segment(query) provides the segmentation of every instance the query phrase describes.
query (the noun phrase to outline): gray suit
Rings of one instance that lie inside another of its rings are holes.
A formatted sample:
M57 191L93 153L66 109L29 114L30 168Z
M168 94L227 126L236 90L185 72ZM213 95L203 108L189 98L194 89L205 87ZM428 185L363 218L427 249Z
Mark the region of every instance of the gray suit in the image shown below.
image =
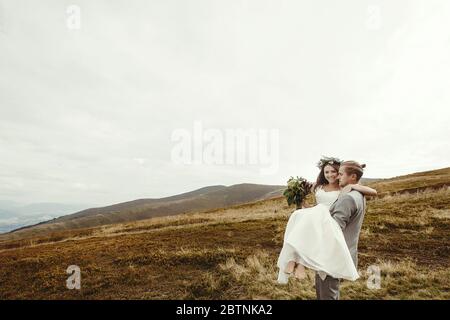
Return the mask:
M341 196L334 202L330 208L330 212L343 231L344 237L352 257L352 258L356 268L358 263L357 250L359 236L365 213L366 203L364 196L358 191L353 190L350 192ZM330 299L335 300L339 299L339 280L328 275L323 281L316 272L316 278L315 280L317 299L324 300Z

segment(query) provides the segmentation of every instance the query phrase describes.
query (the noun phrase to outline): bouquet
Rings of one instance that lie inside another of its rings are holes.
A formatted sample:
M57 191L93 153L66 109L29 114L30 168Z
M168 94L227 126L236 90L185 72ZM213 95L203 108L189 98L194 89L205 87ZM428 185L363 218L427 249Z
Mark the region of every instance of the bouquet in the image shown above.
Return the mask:
M287 188L283 194L286 198L289 206L295 203L297 209L301 208L306 197L310 192L313 185L305 179L301 177L294 178L291 176L287 183Z

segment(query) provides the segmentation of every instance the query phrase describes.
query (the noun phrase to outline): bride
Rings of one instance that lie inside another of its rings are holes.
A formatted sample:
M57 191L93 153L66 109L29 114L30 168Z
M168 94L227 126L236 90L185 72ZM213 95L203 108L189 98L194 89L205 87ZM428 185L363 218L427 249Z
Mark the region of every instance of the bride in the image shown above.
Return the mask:
M373 196L377 194L376 190L358 184L348 185L341 190L339 186L338 173L341 161L336 158L322 158L318 164L320 171L317 180L312 186L312 190L315 194L317 205L313 207L298 209L291 214L287 224L284 236L284 243L277 262L279 270L277 282L285 285L292 273L297 278L302 279L306 277L305 266L318 272L322 279L329 275L335 278L340 278L355 281L359 276L346 243L341 229L335 220L330 215L329 208L337 199L340 194L355 190L360 192L364 195Z

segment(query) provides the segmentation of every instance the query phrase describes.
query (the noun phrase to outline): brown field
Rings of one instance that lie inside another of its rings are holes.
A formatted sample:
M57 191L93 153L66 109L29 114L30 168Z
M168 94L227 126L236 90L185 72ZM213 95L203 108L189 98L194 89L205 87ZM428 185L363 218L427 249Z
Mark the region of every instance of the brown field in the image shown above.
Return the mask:
M276 261L281 248L284 229L289 215L294 209L288 207L284 198L277 198L200 213L191 213L86 229L55 232L44 236L22 239L0 240L0 299L314 299L313 273L309 271L308 279L301 281L292 278L287 286L276 284ZM382 196L368 201L368 208L359 244L359 269L362 277L355 282L343 281L341 289L341 299L450 299L450 172L450 168L378 181L372 183ZM66 289L66 270L69 265L78 265L81 269L81 290ZM366 270L371 265L377 265L381 271L381 289L369 289L366 284L368 277Z

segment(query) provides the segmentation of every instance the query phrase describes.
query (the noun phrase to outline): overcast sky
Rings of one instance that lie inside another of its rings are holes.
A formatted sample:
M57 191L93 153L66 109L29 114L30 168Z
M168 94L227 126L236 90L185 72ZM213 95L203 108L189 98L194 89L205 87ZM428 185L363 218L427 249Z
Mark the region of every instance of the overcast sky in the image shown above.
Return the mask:
M367 163L365 177L388 177L449 166L450 40L450 1L378 1L220 0L132 0L70 0L0 0L0 201L81 203L103 205L141 198L163 197L210 185L243 183L284 184L291 174L314 179L318 172L315 164L323 154ZM265 130L274 134L269 138L261 138L273 152L268 162L211 164L203 160L192 164L175 161L173 154L178 145L174 138L196 132L198 126L226 139L225 130ZM273 170L264 173L269 164Z

